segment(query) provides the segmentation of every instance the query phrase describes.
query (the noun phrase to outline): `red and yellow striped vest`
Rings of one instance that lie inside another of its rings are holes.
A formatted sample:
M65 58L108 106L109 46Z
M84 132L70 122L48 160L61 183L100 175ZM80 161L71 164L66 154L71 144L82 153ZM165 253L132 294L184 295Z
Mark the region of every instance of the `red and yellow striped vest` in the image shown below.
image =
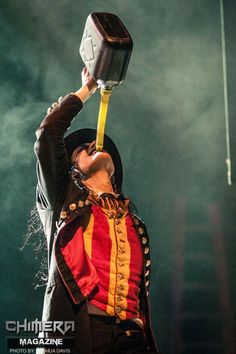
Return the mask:
M141 279L142 269L142 249L134 227L131 215L126 211L119 215L112 215L108 209L94 204L92 207L92 211L89 223L84 233L84 242L85 250L96 270L99 281L98 285L89 297L89 301L101 310L113 316L117 316L121 319L129 319L139 317L139 304L138 297Z

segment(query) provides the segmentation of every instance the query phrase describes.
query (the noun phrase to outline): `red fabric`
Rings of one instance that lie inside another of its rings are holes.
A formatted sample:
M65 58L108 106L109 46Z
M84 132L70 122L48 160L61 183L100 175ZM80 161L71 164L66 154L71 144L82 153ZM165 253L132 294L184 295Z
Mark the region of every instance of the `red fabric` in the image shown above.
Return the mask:
M110 277L115 275L111 275L111 256L112 244L107 214L106 216L99 206L93 206L92 211L94 218L94 223L92 241L92 247L91 260L95 267L100 280L96 290L97 290L89 299L91 303L103 311L107 311L108 300L108 296L114 298L114 304L119 305L115 299L115 294L108 293L110 284ZM128 319L138 317L139 313L137 312L139 288L141 279L142 269L142 251L139 239L137 236L136 231L133 225L133 221L130 215L127 215L124 221L125 233L127 233L127 240L130 247L129 264L124 266L130 268L125 271L130 273L125 283L128 285L128 291L127 296L125 299L127 302L127 306L125 310L125 318ZM116 243L116 255L112 261L116 263L116 258L118 254L118 247ZM119 280L116 280L116 288L119 284ZM111 315L115 315L113 313L107 312ZM119 234L115 236L119 239Z
M112 242L111 241L109 231L109 226L106 215L102 211L100 207L93 205L92 211L94 218L94 223L92 243L92 262L96 268L97 274L100 280L98 285L96 294L93 297L93 301L91 301L94 305L98 306L101 310L106 311L107 304L108 300L108 294L110 275L110 258ZM107 291L104 290L107 289Z
M136 308L138 294L140 289L140 284L142 272L142 250L141 246L140 241L137 236L135 228L134 228L132 219L129 214L126 218L126 224L128 239L129 244L131 249L130 264L129 290L127 298L128 311L128 316L135 312Z
M82 227L79 227L74 235L71 239L66 245L66 246L61 248L61 252L75 280L81 291L84 296L88 296L97 284L99 280L97 274L96 269L87 255L84 249L84 245Z
M118 303L115 299L115 294L109 292L111 273L111 253L113 244L113 272L112 275L114 280L114 266L118 252L118 245L114 248L114 244L117 240L113 238L113 242L110 233L110 227L114 230L110 220L108 223L108 217L99 206L92 205L92 214L94 219L94 223L91 230L92 234L91 247L91 260L85 251L84 240L86 233L83 235L82 226L71 228L67 243L64 232L60 233L61 241L61 253L76 283L80 289L82 294L90 300L92 304L104 311L107 311L108 299L114 297L114 305ZM143 256L140 241L136 233L133 223L132 217L128 214L124 220L125 234L127 234L127 241L130 249L129 258L129 264L125 264L126 269L125 273L129 273L126 283L128 286L127 295L125 299L127 302L127 306L124 311L127 319L133 318L138 316L137 308L138 302L138 296L141 278ZM114 249L117 255L114 256ZM118 280L115 286L119 285Z

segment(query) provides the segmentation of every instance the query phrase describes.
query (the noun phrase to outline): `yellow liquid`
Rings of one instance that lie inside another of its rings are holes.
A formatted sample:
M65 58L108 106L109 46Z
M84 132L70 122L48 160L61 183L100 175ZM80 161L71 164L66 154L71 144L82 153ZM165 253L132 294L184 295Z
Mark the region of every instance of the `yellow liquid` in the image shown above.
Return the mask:
M105 128L107 115L108 106L109 100L112 90L101 89L100 94L101 92L101 98L99 111L97 127L96 144L96 149L97 151L101 151L103 149L104 139Z

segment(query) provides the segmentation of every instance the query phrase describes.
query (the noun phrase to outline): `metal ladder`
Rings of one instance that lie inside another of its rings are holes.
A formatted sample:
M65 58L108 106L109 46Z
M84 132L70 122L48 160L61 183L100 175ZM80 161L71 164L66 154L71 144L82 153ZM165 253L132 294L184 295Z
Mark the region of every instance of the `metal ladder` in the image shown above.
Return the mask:
M222 223L219 205L216 203L202 203L201 205L191 202L186 199L179 199L175 201L174 210L174 234L173 232L174 265L172 291L172 335L170 343L170 354L236 354L234 323L230 296L230 292Z

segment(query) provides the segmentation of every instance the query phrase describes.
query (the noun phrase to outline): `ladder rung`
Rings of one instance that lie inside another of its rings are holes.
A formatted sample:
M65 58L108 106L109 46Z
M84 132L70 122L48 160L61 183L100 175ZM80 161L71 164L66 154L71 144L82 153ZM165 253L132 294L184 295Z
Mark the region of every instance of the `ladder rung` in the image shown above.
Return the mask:
M185 253L184 255L185 259L203 260L212 261L213 258L211 254L207 253L196 253L190 252L192 253L188 252L190 253Z
M185 225L185 229L186 233L188 231L202 231L206 232L206 231L210 233L211 229L209 225L210 224L204 223L202 224L187 224Z
M210 290L208 289L216 290L217 287L215 283L207 282L208 283L204 282L186 282L182 284L185 289L190 289L192 290L197 289Z
M179 316L179 317L183 319L187 319L191 318L194 319L205 318L210 319L208 318L215 319L223 317L221 312L197 312L199 313L193 312L185 312L185 313Z

